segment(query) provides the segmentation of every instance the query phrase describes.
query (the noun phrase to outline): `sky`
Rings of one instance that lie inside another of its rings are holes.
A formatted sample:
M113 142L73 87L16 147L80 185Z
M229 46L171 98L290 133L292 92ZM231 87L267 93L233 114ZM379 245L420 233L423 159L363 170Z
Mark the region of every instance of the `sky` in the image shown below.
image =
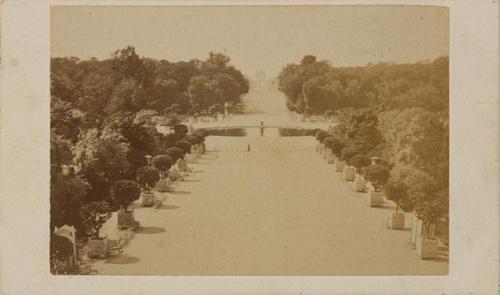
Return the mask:
M448 8L433 6L344 6L174 6L53 6L51 10L51 57L75 56L85 60L94 57L101 59L109 58L115 50L132 45L140 56L173 61L196 59L207 59L209 51L226 53L231 59L231 63L244 73L252 76L258 71L264 71L267 77L275 77L287 63L299 63L303 56L309 54L316 55L318 60L329 60L333 66L354 66L382 62L406 63L434 59L449 53L449 23Z

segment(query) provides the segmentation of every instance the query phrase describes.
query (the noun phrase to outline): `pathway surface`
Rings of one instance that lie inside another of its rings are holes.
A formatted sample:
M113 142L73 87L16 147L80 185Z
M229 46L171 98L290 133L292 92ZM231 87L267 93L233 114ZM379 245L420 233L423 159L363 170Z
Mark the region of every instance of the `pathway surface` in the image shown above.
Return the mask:
M162 194L167 199L161 209L139 207L135 209L136 218L142 225L121 256L93 263L93 268L100 274L155 275L384 275L447 274L448 263L442 260L424 261L418 259L409 244L409 232L389 230L386 224L392 208L369 208L366 193L355 193L334 169L334 165L328 165L314 150L314 139L310 137L298 137L280 138L252 136L241 138L208 137L208 144L215 146L225 144L275 147L251 152L210 152L202 157L197 164L191 164L194 170L185 182L180 184L174 193ZM109 220L108 227L116 225L116 220ZM252 114L251 120L261 120Z

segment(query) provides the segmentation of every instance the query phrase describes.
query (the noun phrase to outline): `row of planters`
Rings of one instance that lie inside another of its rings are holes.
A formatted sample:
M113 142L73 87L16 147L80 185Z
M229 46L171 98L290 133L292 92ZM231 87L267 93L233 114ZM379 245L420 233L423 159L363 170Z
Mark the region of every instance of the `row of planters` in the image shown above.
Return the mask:
M354 144L343 141L326 131L317 129L313 134L317 140L316 150L327 163L335 165L335 171L341 173L344 180L352 183L352 187L355 192L368 192L369 207L383 207L386 199L394 202L396 207L389 220L389 228L396 230L401 230L405 228L405 211L412 219L411 226L410 243L416 248L418 256L422 259L434 258L438 256L439 241L436 235L436 228L446 215L448 203L444 198L436 197L431 182L419 176L418 169L405 169L395 168L380 158L366 155L362 149Z
M187 157L193 162L201 155L205 153L204 141L209 132L200 129L194 131L183 139L176 142L173 147L166 149L166 154L147 156L148 165L137 169L136 181L128 180L119 180L114 183L111 190L111 202L104 201L87 203L82 209L81 213L84 225L90 238L87 247L87 256L93 258L106 257L122 246L118 242L100 236L100 231L105 222L111 217L113 211L117 209L117 226L119 230L126 231L130 233L139 226L139 222L134 218L134 209L129 205L142 198L142 206L148 207L161 205L162 200L158 200L153 190L164 192L173 191L172 184L183 180L190 170L187 164Z

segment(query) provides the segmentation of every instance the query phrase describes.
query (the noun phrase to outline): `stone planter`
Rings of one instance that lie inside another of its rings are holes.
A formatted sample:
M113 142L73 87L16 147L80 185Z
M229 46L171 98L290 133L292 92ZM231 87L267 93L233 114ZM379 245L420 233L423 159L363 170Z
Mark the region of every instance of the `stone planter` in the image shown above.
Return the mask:
M156 190L159 192L166 192L171 190L171 187L170 189L168 178L162 178L156 185Z
M109 253L108 240L104 238L102 239L90 239L87 246L87 257L92 258L103 258L107 257Z
M325 150L325 145L321 143L320 144L320 148L319 149L321 157L322 156Z
M121 210L117 212L117 224L119 229L124 229L133 228L137 227L138 223L135 220L133 211L129 211Z
M329 154L331 154L331 149L329 147L325 147L324 149L323 156L322 154L323 159L327 159Z
M436 258L438 255L439 243L437 239L425 238L426 237L417 236L416 243L417 256L422 259Z
M141 193L142 205L146 207L151 206L153 206L155 203L155 198L153 193L151 192L143 192Z
M344 166L343 171L343 176L344 180L349 181L353 181L355 177L356 169L355 167L349 166Z
M389 226L391 229L396 230L400 230L405 228L405 214L401 212L393 212L390 219Z
M410 243L412 247L412 248L416 248L416 241L417 237L422 235L422 221L416 217L415 213L412 213L411 216L410 238Z
M336 168L336 172L342 172L345 165L345 161L338 160L336 161L335 162Z
M357 174L356 175L353 184L354 191L357 192L366 192L367 188L366 187L366 181L361 175Z
M334 164L335 162L335 155L330 151L327 156L327 163L330 164Z
M370 191L369 196L369 203L371 207L383 207L384 203L384 196L383 192L375 191Z

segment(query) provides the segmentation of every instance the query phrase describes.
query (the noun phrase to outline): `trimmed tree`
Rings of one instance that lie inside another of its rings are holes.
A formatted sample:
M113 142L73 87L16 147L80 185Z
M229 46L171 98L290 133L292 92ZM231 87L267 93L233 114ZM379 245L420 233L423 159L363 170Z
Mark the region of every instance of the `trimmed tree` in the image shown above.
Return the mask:
M371 165L366 168L364 177L369 181L371 182L375 189L375 191L380 191L381 188L388 182L390 174L388 168L384 166L380 165Z
M154 167L150 166L143 166L143 167L138 168L136 178L137 176L137 181L141 186L145 188L146 192L150 192L150 188L160 179L160 171Z
M336 156L340 158L341 152L345 147L345 145L340 139L336 138L336 141L332 142L330 145L330 147L332 151L335 155Z
M112 189L112 193L111 195L113 200L117 204L121 206L126 209L131 203L139 199L141 191L140 185L137 182L128 180L118 180L113 184Z
M161 172L164 173L170 169L170 168L174 163L173 158L168 155L158 155L154 157L153 156L151 163L151 165L157 169Z
M330 135L327 131L321 130L317 132L316 135L315 134L317 140L322 143L324 139Z
M112 212L112 208L108 202L104 201L93 201L86 204L82 206L80 210L80 214L82 221L83 226L88 237L92 239L98 239L100 230L104 224L111 216Z
M407 212L411 211L412 207L411 203L409 202L408 191L408 186L404 182L396 180L390 179L384 187L384 191L387 198L392 201L396 203L396 212L398 212L400 208Z
M178 159L183 158L186 153L184 150L178 147L171 147L166 150L166 154L172 158L173 160L174 165L175 163Z
M368 156L361 154L356 154L358 155L354 155L351 159L351 164L355 167L356 167L358 173L361 173L362 168L369 166L371 164L371 160Z
M184 153L191 153L191 143L185 140L179 140L181 141L177 141L174 145L174 147L176 147L180 148L186 152Z
M343 161L344 161L350 165L351 164L351 160L355 155L359 154L359 150L351 146L346 146L348 147L343 148L340 155L340 159Z

